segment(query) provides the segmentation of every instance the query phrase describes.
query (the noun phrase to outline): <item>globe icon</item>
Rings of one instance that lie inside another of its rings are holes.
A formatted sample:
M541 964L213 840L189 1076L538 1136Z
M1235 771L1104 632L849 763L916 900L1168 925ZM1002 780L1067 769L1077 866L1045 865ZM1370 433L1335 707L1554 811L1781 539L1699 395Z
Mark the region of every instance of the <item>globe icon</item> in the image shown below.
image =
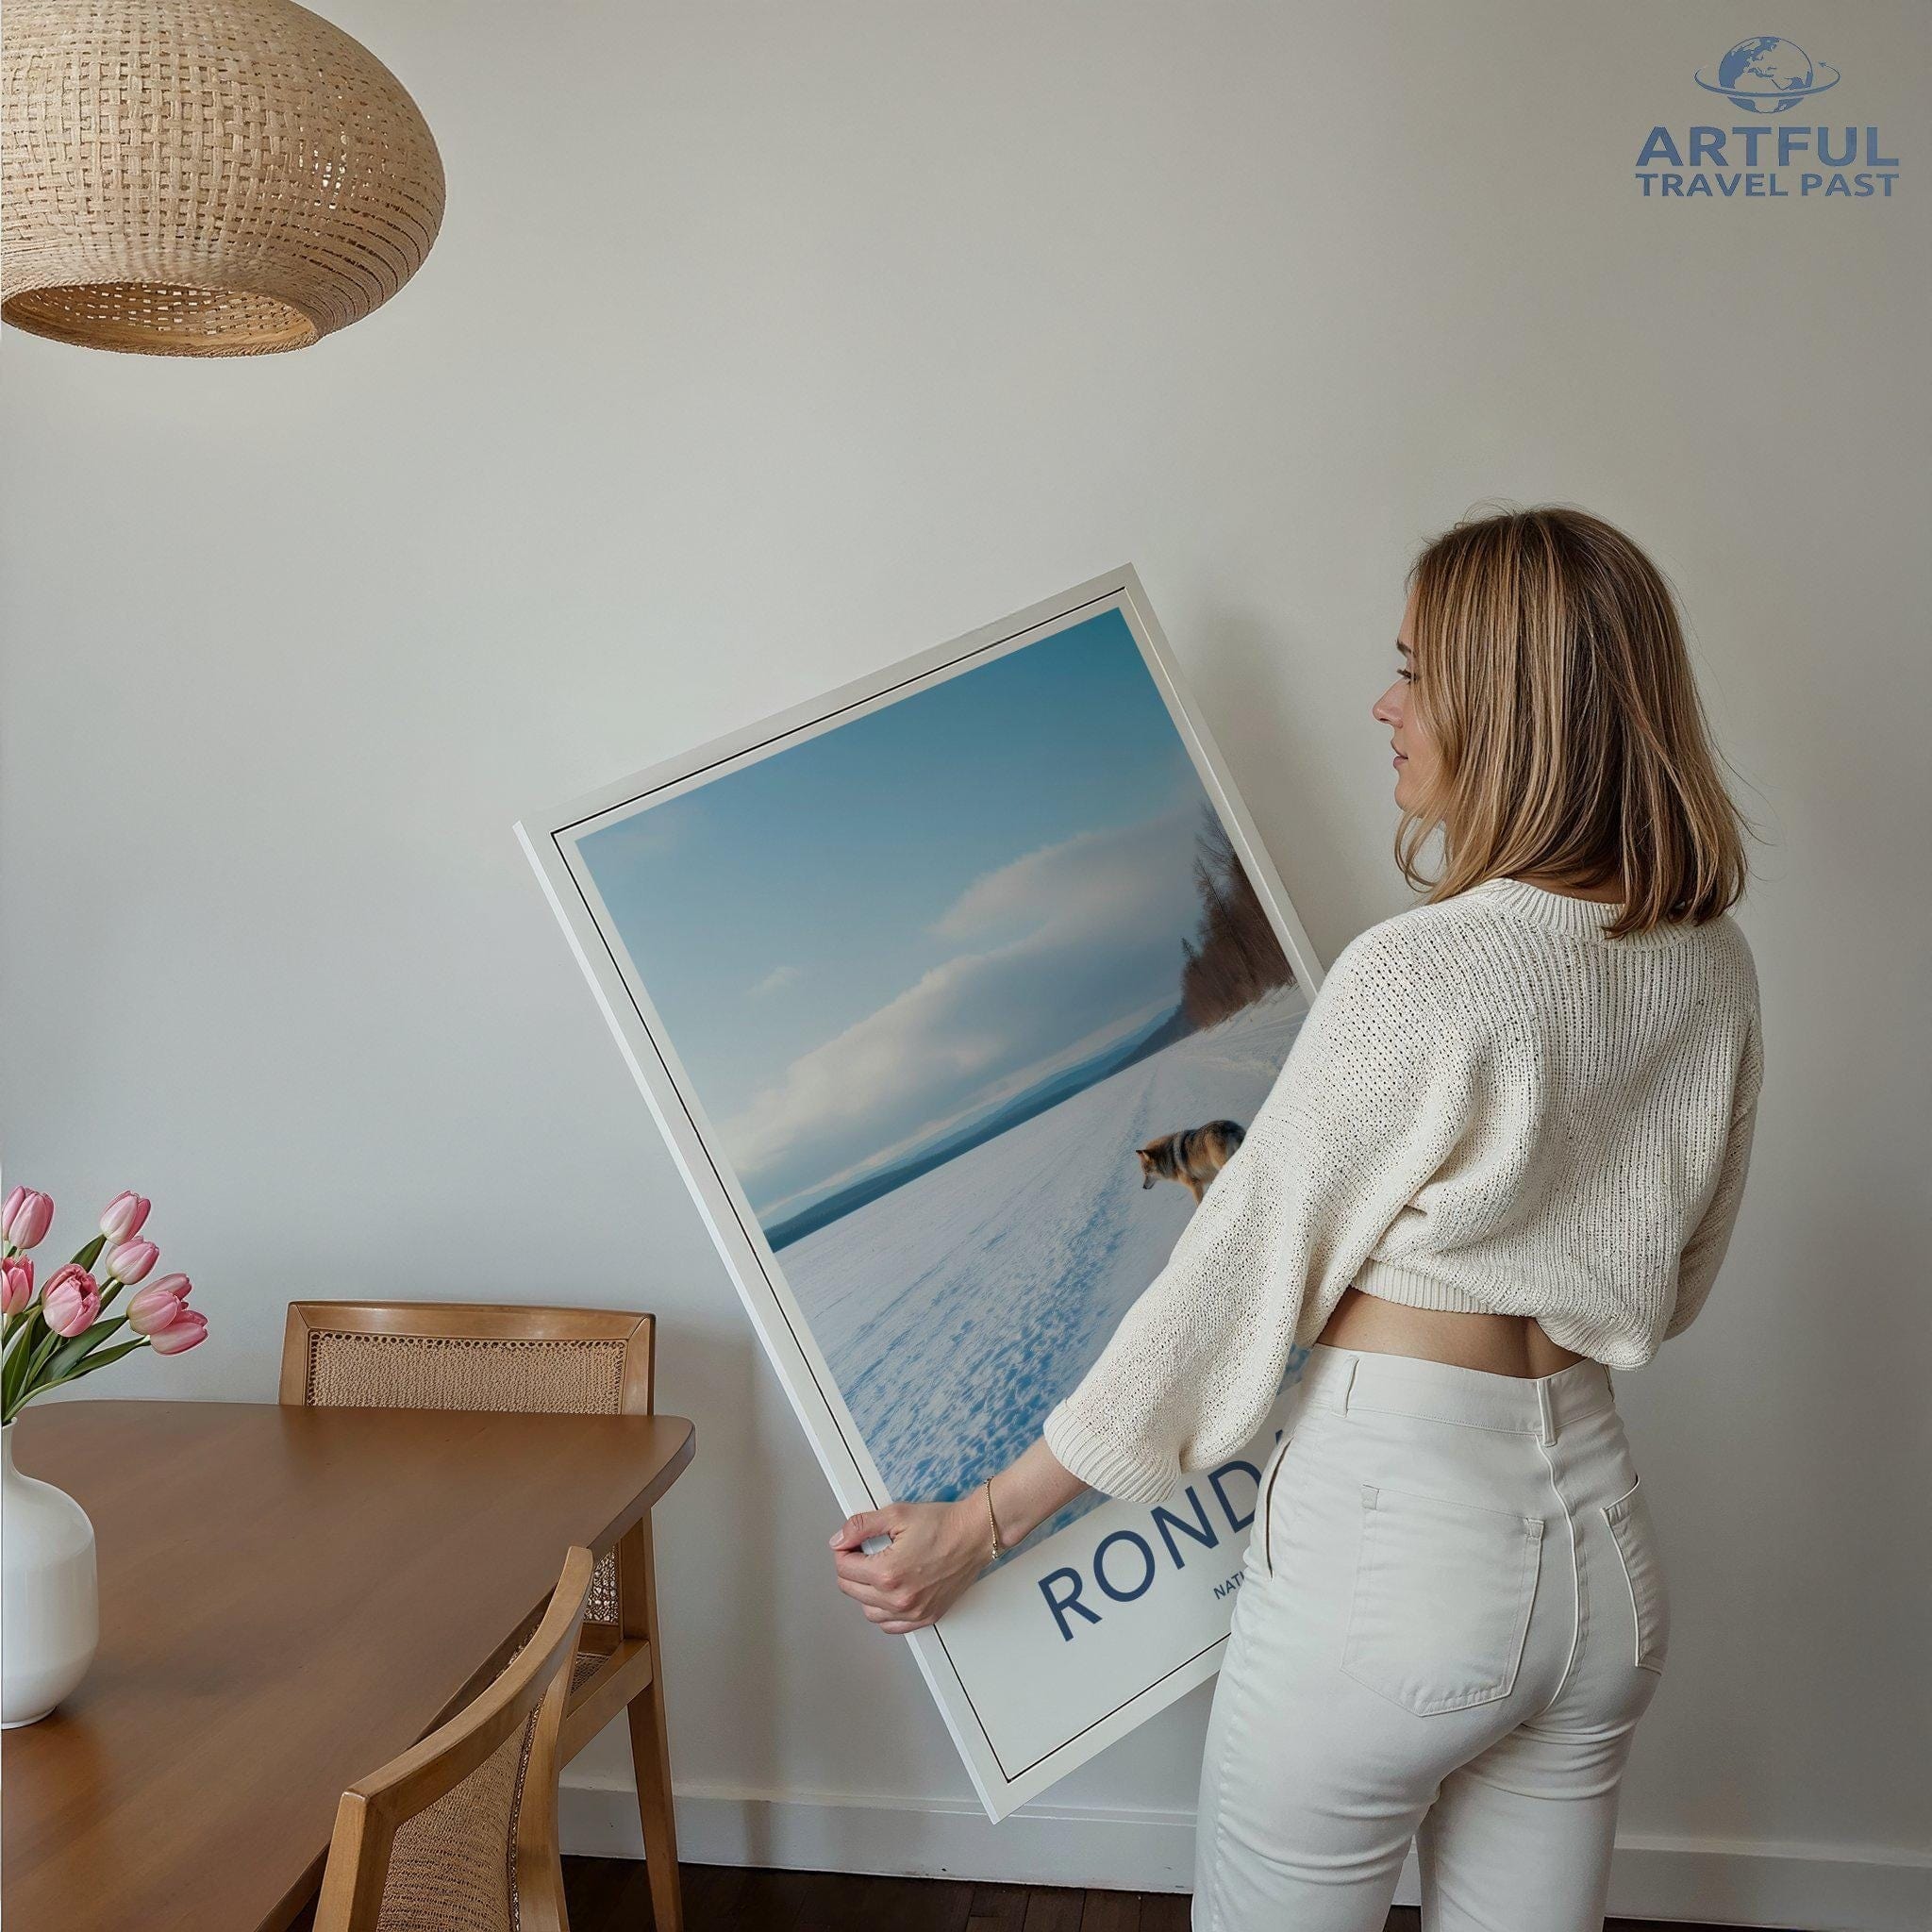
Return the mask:
M1759 36L1741 41L1726 52L1714 70L1700 70L1694 77L1700 86L1724 95L1731 105L1746 112L1776 114L1838 83L1840 72L1824 63L1814 63L1803 48L1782 37Z

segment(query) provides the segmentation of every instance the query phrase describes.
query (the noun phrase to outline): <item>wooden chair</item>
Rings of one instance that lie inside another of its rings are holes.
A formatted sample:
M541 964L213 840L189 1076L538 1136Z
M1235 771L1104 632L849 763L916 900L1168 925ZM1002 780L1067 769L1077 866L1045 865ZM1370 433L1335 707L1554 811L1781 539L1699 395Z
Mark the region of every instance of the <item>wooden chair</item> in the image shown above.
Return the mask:
M568 1932L557 1821L560 1739L570 1694L571 1673L593 1570L591 1551L578 1546L568 1552L559 1582L534 1634L495 1680L456 1716L341 1796L313 1924L317 1932Z
M547 1413L650 1414L654 1398L655 1322L652 1316L600 1310L505 1305L319 1302L289 1305L279 1399L291 1406L436 1408ZM561 1739L559 1762L568 1763L621 1709L626 1712L656 1932L682 1932L682 1908L662 1686L651 1521L648 1513L597 1558Z

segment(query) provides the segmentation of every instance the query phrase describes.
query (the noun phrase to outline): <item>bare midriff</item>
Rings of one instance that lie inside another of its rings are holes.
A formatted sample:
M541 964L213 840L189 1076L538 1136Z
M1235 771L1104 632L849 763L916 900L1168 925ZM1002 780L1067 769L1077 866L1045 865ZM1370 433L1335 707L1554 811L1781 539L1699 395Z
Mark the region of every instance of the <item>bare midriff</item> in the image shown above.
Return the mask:
M1541 1378L1586 1358L1552 1341L1533 1317L1424 1309L1403 1306L1349 1287L1317 1339L1324 1344L1367 1352L1407 1355L1498 1374Z

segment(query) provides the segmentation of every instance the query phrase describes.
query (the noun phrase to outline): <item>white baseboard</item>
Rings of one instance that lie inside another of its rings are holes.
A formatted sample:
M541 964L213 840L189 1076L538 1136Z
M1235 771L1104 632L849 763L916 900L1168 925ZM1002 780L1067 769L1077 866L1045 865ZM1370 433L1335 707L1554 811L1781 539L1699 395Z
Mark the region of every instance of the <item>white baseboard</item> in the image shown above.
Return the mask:
M675 1799L680 1857L697 1863L940 1877L1058 1886L1101 1885L1127 1890L1185 1891L1191 1884L1194 1824L1191 1813L1086 1810L1034 1801L994 1826L973 1801L819 1796L774 1797L761 1793L680 1789ZM642 1845L633 1789L565 1782L559 1809L563 1849L567 1855L641 1857Z
M995 1826L970 1801L787 1795L714 1789L680 1790L676 1800L680 1854L690 1862L1159 1891L1185 1891L1192 1880L1192 1813L1085 1809L1036 1801ZM1608 1906L1612 1916L1819 1932L1922 1932L1932 1924L1932 1856L1907 1851L1864 1851L1815 1845L1635 1838L1619 1841ZM628 1784L565 1780L560 1826L567 1855L641 1857L642 1849L634 1794ZM1419 1903L1418 1876L1412 1851L1395 1897L1397 1905Z

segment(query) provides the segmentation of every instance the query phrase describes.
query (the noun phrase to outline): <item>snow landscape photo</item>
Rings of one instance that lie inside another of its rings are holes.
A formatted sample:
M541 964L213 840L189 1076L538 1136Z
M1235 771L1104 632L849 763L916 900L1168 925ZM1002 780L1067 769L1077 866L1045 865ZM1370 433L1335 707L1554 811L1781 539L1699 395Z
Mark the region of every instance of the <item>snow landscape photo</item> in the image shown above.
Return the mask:
M780 1257L862 1434L895 1497L946 1499L966 1491L1021 1453L1037 1434L1048 1409L1079 1380L1135 1296L1159 1273L1193 1206L1179 1185L1142 1190L1135 1149L1178 1124L1251 1119L1272 1086L1306 1008L1297 993L1283 988L1216 1025L1191 1034L801 1240ZM1050 1537L1101 1499L1091 1492L1034 1533Z
M1191 1129L1251 1121L1279 1073L1307 1004L1128 626L1113 609L986 660L890 704L652 800L584 835L577 850L696 1097L891 1497L960 1495L1024 1449L1163 1264L1195 1204L1188 1174L1141 1154ZM1194 1186L1211 1185L1215 1156L1187 1142ZM1098 1499L1091 1496L1028 1540L1053 1535Z

